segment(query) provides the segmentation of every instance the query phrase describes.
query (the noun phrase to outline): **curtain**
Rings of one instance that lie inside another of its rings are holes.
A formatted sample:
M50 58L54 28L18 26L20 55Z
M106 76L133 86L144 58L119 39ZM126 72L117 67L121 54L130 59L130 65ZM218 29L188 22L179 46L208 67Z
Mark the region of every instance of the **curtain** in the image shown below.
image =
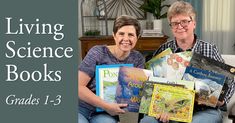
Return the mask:
M197 23L195 32L199 38L202 38L202 33L201 35L202 31L202 15L203 1L201 0L184 0L187 2L191 3L191 4L194 8L196 12L196 21Z
M235 11L235 1L233 0L204 0L203 3L204 7L203 8L202 35L202 39L210 42L217 45L221 53L226 54L235 54L235 49L234 45L235 41Z

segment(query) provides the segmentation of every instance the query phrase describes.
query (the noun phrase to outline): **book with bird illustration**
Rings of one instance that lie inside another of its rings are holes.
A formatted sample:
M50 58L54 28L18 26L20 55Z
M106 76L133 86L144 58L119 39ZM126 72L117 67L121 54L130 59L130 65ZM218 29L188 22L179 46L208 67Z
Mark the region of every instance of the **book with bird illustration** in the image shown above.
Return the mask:
M150 116L156 117L158 114L167 113L168 113L170 121L171 120L182 122L191 122L192 120L193 111L194 105L195 91L193 90L188 89L176 86L169 85L163 84L154 84L154 88L148 114Z
M133 64L113 64L111 65L97 65L96 68L96 95L98 96L105 101L108 102L113 103L111 102L116 102L115 100L116 90L118 82L118 76L119 68L122 66L126 66L133 67ZM103 109L99 108L95 109L99 112L104 110Z
M223 74L221 74L206 70L192 67L193 66L188 66L185 71L183 78L183 80L185 80L194 81L195 83L196 96L195 99L198 104L201 104L213 107L216 107L220 94L226 78Z
M231 97L232 96L225 96L228 95L235 93L233 92L232 91L232 87L234 87L235 83L235 66L227 65L229 64L222 63L210 58L197 53L193 53L193 54L192 58L190 62L190 66L198 68L207 70L212 71L216 73L222 74L226 76L226 79L223 86L219 99L221 101L226 100L227 102L225 103L228 103Z

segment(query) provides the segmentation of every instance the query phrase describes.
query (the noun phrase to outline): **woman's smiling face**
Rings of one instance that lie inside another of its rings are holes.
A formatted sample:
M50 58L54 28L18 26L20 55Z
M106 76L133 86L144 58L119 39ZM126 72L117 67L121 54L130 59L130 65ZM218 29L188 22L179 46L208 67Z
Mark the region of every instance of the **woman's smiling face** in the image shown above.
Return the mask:
M124 26L119 29L116 33L117 34L113 34L114 39L117 47L121 50L125 52L128 51L132 50L135 46L138 39L137 35L136 34L136 30L134 26L132 25L126 25L128 26Z

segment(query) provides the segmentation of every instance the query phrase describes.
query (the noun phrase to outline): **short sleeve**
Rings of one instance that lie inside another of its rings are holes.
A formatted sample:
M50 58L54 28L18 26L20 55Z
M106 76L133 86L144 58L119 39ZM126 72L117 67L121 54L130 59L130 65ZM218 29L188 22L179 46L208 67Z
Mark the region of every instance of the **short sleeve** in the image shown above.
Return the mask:
M144 68L145 60L145 59L142 54L139 53L136 65L135 67L142 68Z
M92 77L94 76L96 67L97 61L100 61L102 53L102 51L101 47L97 46L92 47L90 50L89 50L87 54L81 63L79 67L79 70L84 72L88 74L91 78Z

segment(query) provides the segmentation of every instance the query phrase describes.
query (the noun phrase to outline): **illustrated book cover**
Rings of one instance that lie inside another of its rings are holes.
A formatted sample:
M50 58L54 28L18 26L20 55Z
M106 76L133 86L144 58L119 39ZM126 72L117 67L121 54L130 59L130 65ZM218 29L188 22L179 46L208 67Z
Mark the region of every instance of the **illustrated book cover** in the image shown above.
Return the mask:
M144 83L143 89L141 95L141 100L140 104L139 113L148 114L149 110L150 102L151 102L152 94L154 86L154 84L168 84L173 86L177 86L185 88L192 90L194 90L194 83L193 81L179 80L169 80L165 78L156 77L150 76L147 82Z
M151 101L153 91L154 87L154 82L156 85L156 82L146 81L144 84L143 89L141 93L141 98L140 102L139 113L148 114L149 108Z
M194 105L195 91L180 87L176 86L167 85L163 84L154 84L154 88L151 102L148 115L151 116L155 117L156 115L167 112L169 115L169 119L171 120L183 122L191 122L192 120L193 111Z
M169 48L166 49L157 55L155 56L151 59L145 63L145 68L147 69L151 69L151 66L150 68L151 64L152 64L157 60L160 58L164 57L164 56L172 54L172 50Z
M235 66L227 65L229 64L222 63L210 58L204 56L200 54L194 53L190 62L190 66L191 66L202 69L208 70L225 75L226 77L226 79L220 95L219 100L222 101L226 98L227 104L229 100L227 95L231 93L231 87L233 87L235 83L235 78L234 80L235 72Z
M96 95L107 102L113 103L111 102L116 102L115 100L116 90L118 82L118 77L119 69L122 65L123 66L133 67L133 64L115 64L111 65L97 65L96 68ZM99 112L104 110L103 109L99 108L95 109Z
M208 106L215 107L219 98L223 86L225 81L225 76L221 74L215 73L210 71L192 67L190 66L188 66L185 71L185 73L183 77L183 81L184 80L194 81L195 83L196 96L195 99L198 103L199 104L203 104Z
M124 109L128 111L131 112L137 112L139 111L140 99L140 94L143 88L143 84L147 81L148 77L153 75L151 70L141 69L142 68L128 67L120 67L119 72L118 80L118 84L116 92L116 96L115 98L118 104L119 103L123 103L128 104L127 108Z
M193 81L179 80L169 80L165 78L156 77L150 76L148 79L148 81L144 83L143 89L141 95L141 100L140 104L139 113L148 114L149 110L150 103L151 101L152 95L154 84L166 84L174 86L178 86L184 88L186 88L190 90L194 90L194 83Z
M182 77L186 68L189 64L190 60L192 56L192 52L190 51L186 51L184 52L175 53L168 55L167 55L161 58L156 60L156 61L151 64L151 70L153 70L153 72L154 76L159 77L161 77L169 79L182 79Z
M158 83L162 83L176 85L183 85L183 87L191 90L194 90L194 81L190 81L178 79L170 79L158 77L150 76L148 80L148 81Z

